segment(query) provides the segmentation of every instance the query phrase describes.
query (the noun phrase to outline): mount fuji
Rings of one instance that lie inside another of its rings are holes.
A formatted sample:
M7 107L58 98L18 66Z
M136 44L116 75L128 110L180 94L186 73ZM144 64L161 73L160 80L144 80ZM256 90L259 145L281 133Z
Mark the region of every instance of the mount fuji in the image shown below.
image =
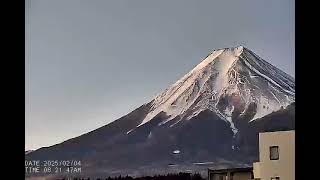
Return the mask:
M81 160L82 170L80 175L100 177L123 175L137 176L173 172L185 171L206 173L206 167L212 167L249 166L258 159L258 133L265 131L290 130L295 129L295 82L292 77L267 62L250 50L242 46L229 48L217 49L213 51L188 73L153 99L126 115L106 125L91 132L50 147L41 148L25 155L26 160ZM27 177L36 175L28 174Z

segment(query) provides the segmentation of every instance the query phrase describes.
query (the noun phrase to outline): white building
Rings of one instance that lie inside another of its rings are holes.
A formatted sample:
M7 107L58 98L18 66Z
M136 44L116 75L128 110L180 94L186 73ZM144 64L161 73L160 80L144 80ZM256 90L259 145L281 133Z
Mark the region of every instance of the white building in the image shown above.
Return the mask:
M291 131L287 131L267 132L259 134L259 162L254 163L253 166L254 179L261 180L295 180L295 131L293 130Z

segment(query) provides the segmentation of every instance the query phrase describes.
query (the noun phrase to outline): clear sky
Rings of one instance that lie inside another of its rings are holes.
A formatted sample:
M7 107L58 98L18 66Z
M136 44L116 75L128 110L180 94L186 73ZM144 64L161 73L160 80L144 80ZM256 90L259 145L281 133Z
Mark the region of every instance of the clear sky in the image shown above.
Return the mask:
M26 33L25 51L26 65L26 107L25 112L26 120L26 149L34 149L55 144L98 128L126 114L150 100L189 71L203 59L212 49L236 46L241 44L257 53L261 57L294 77L295 61L294 0L89 0L26 0Z

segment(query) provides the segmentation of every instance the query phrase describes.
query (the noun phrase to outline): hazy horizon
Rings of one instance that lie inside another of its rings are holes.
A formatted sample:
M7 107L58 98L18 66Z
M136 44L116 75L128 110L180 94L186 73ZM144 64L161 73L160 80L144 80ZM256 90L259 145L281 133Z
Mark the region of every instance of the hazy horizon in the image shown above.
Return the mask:
M26 23L25 27L26 41L26 78L26 98L25 121L26 139L25 150L35 149L45 146L50 146L91 131L123 116L150 100L196 66L211 50L242 45L251 50L267 61L295 78L295 43L294 1L286 0L271 0L267 2L250 0L235 1L223 0L212 1L208 0L199 1L187 0L164 1L130 0L109 1L97 0L91 1L73 0L67 1L31 0L26 2Z

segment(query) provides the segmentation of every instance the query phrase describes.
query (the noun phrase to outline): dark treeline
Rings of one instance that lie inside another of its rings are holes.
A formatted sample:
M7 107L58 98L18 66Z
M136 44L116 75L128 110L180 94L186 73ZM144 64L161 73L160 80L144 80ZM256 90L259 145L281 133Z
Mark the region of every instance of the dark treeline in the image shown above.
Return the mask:
M152 176L136 177L134 178L130 176L120 176L116 177L100 178L93 179L91 178L68 178L58 179L61 180L204 180L206 179L202 178L200 174L196 173L197 174L183 173L178 173L180 174L176 174L158 175Z

